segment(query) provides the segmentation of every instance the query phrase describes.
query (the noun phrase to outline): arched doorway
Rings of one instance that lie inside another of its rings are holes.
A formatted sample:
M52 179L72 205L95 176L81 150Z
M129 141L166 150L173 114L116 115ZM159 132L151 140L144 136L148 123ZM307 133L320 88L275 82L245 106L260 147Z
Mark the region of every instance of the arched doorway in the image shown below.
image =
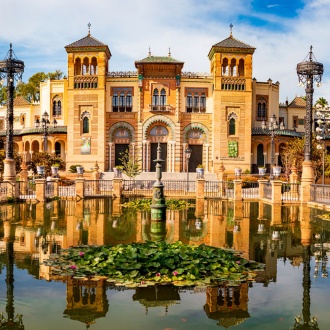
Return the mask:
M130 124L126 122L116 122L109 130L109 172L116 166L122 165L121 157L122 159L122 153L126 152L126 150L132 151L131 148L134 143L135 146L134 139L134 127Z
M129 151L130 140L129 138L130 136L129 131L125 128L118 128L114 133L115 151L114 166L117 166L122 165L121 157L122 159L124 153Z
M167 171L167 147L168 133L169 135L168 129L164 126L160 124L153 125L150 129L148 134L150 143L150 153L149 168L151 172L155 172L156 170L156 164L153 160L157 159L157 154L158 144L160 144L161 152L161 157L164 161L162 164L162 171L165 172Z
M188 171L191 172L195 172L198 165L205 165L203 161L203 148L204 142L206 137L203 131L198 128L194 127L191 127L187 132L186 137L187 143L188 141L187 147L191 150L191 154L188 165ZM185 152L185 150L182 151Z
M258 166L263 166L265 165L264 154L264 148L263 144L259 144L257 147L257 166L260 167Z
M55 154L58 156L62 155L61 154L61 146L60 142L55 142Z

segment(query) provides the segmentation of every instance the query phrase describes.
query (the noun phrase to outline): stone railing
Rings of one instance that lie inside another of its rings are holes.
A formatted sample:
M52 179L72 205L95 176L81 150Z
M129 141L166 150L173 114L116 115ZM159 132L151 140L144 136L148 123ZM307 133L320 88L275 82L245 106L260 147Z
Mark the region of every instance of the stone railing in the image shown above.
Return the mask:
M6 182L0 182L0 202L6 202L10 200L36 200L42 202L54 198L68 199L102 197L119 197L123 196L152 197L155 180L125 180L119 177L112 180L86 179L81 176L71 180L62 180L55 178L50 181L43 179L20 181L14 183ZM236 179L232 181L207 181L203 178L197 178L196 181L174 181L166 180L162 181L164 185L164 193L165 197L189 197L198 199L205 198L215 198L231 200L253 200L262 199L267 200L272 203L293 203L302 201L301 185L297 183L289 183L278 180L269 181L267 180L260 180L253 182L245 182L240 179ZM326 204L330 204L330 186L311 185L311 201Z

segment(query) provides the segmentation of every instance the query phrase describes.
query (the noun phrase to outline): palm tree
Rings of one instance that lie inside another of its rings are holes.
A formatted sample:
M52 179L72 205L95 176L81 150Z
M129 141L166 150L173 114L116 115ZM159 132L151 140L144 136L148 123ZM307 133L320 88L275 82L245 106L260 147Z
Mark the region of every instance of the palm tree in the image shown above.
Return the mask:
M322 108L323 108L328 105L328 102L325 98L321 97L316 101L315 106L318 104L322 106Z

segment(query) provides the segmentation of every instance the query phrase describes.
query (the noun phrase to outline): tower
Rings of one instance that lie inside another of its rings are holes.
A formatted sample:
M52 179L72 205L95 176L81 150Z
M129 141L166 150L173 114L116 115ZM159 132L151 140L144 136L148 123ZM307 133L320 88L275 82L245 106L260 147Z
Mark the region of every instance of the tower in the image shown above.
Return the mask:
M89 30L87 36L65 47L68 57L68 90L67 155L67 169L72 165L81 163L88 167L92 167L97 160L101 171L104 171L105 166L106 120L106 78L108 70L108 64L111 54L108 46L91 36L89 23Z
M243 170L250 169L251 147L252 111L252 68L253 60L252 58L255 48L233 37L231 24L231 31L229 37L212 46L208 56L210 61L211 73L213 80L213 116L212 120L213 126L213 135L214 147L213 151L214 169L216 172L222 162L229 171L236 167L241 167Z

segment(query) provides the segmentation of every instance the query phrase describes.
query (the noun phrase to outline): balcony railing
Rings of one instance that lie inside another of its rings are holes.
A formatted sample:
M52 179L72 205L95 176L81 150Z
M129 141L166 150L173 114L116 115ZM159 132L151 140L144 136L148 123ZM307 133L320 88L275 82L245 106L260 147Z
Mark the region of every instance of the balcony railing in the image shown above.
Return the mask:
M132 112L132 106L113 106L112 109L113 112Z
M169 105L150 105L150 111L153 112L168 112L172 111L173 108Z
M186 112L189 113L205 113L206 111L206 107L186 107Z

